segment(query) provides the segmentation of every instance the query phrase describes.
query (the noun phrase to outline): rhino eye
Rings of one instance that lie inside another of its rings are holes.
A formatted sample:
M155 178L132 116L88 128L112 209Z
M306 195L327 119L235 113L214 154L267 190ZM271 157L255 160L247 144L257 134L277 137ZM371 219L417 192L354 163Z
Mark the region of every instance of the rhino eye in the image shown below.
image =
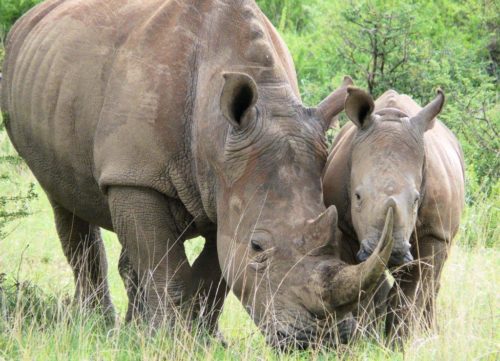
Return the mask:
M361 200L361 197L359 193L357 192L356 191L355 196L356 200L359 201Z
M262 252L263 250L263 248L258 244L256 240L251 240L251 247L253 251L258 252Z

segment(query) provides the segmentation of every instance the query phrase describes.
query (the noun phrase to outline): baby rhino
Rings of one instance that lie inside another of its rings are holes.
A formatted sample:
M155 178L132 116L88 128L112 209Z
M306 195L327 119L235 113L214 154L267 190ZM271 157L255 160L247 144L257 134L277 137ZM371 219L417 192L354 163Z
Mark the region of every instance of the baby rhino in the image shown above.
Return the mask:
M363 90L351 87L346 98L345 110L351 122L342 128L334 143L326 168L323 180L326 206L335 205L339 213L339 226L343 233L341 244L343 260L352 263L362 262L374 251L383 228L386 211L391 207L394 211L394 245L389 264L393 268L396 282L389 292L389 282L384 280L376 298L379 312L387 303L386 332L392 336L404 336L408 331L408 326L415 321L427 327L433 325L434 301L439 288L439 278L452 240L457 233L464 202L464 164L460 144L450 130L436 118L443 106L445 97L441 89L433 101L423 108L408 96L389 90L374 102L371 96Z

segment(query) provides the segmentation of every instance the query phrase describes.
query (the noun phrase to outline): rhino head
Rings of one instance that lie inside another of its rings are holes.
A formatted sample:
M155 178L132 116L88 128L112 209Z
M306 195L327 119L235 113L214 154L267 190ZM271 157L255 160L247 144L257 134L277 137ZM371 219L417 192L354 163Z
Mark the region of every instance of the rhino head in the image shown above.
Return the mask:
M359 261L365 261L375 248L383 228L385 213L388 208L394 208L394 248L389 264L394 266L413 261L410 243L410 239L416 224L419 206L424 193L424 133L433 127L435 117L441 112L445 98L443 93L440 89L436 98L413 117L396 108L385 108L374 112L375 105L371 96L361 89L349 88L345 106L346 114L357 127L358 131L352 145L350 182L349 189L352 222L358 238L361 243L357 257Z
M220 103L221 113L230 125L224 144L224 155L219 166L222 170L217 173L217 213L218 241L218 254L223 275L235 294L240 299L255 322L265 334L270 344L282 347L292 345L305 347L323 337L331 342L335 336L327 333L332 329L332 319L342 319L354 307L360 294L373 286L384 269L392 248L392 215L388 216L388 231L381 238L380 246L364 264L349 266L341 262L335 252L337 213L333 206L325 210L322 195L321 175L325 165L327 152L324 134L331 121L343 108L350 78L346 78L345 84L326 99L316 108L305 108L288 87L274 84L258 86L249 75L236 73L226 74Z

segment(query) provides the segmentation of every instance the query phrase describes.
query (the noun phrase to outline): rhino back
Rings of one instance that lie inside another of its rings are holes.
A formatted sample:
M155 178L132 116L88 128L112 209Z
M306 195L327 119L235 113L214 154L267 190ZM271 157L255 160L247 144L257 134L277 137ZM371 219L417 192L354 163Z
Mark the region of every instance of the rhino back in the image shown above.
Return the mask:
M137 0L76 0L63 2L43 2L18 23L10 36L3 107L11 115L8 130L13 142L51 198L90 222L112 228L105 196L107 188L114 185L152 188L169 197L180 199L190 213L201 222L216 219L208 208L213 208L213 178L208 163L220 160L228 124L221 118L218 99L223 84L222 71L245 71L260 83L287 83L298 94L293 66L288 50L253 1L219 0L188 1L158 0L144 2Z
M2 108L8 115L7 129L14 145L50 197L67 208L74 210L82 217L93 221L97 219L106 220L103 225L110 227L109 218L104 200L93 177L93 135L100 111L105 83L103 76L112 56L112 34L96 26L89 26L89 22L99 22L99 19L83 19L82 14L89 9L78 2L48 1L37 6L18 22L11 32L7 45L6 78Z
M3 109L9 117L8 132L15 146L51 198L85 219L112 228L105 196L105 187L112 184L152 187L175 197L175 193L168 181L165 168L172 159L179 160L185 137L182 121L188 96L187 69L193 41L186 41L185 37L173 41L179 34L175 27L183 28L178 18L189 11L188 6L178 6L177 2L166 1L147 2L118 0L110 1L93 0L43 3L19 22L11 33L7 50L8 55ZM159 29L158 12L163 18ZM168 18L162 8L169 7ZM162 97L167 100L163 104L158 100Z

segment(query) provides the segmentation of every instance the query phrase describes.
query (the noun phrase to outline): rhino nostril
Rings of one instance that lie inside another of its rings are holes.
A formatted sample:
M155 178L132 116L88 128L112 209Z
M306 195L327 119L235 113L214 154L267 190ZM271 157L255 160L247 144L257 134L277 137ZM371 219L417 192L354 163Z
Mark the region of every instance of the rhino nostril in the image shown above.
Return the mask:
M413 261L414 259L411 253L411 252L408 251L405 255L403 261L404 259L404 263L408 263Z
M369 258L370 254L363 249L360 249L357 254L356 257L359 262L363 262L367 260Z
M392 266L400 266L407 263L412 262L414 259L410 251L406 252L401 252L393 253L390 258L389 265Z
M366 261L373 252L374 249L368 240L365 240L361 242L359 251L357 253L356 257L359 262L363 262Z

